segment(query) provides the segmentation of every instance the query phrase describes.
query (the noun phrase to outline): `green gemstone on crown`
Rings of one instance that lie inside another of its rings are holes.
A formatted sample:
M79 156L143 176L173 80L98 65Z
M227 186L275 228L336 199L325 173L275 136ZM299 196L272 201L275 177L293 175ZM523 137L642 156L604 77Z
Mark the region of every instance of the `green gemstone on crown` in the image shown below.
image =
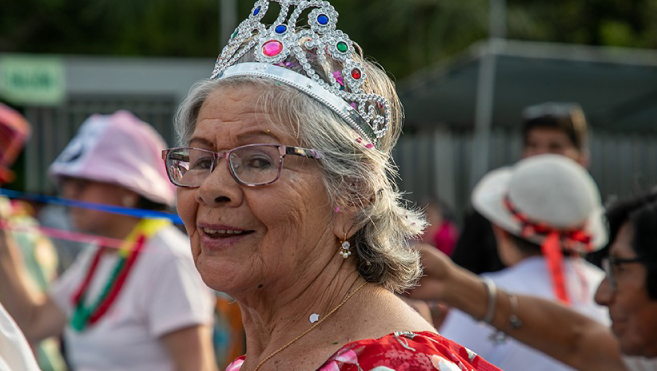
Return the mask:
M348 51L348 46L345 42L341 41L337 43L337 48L340 52L345 53Z

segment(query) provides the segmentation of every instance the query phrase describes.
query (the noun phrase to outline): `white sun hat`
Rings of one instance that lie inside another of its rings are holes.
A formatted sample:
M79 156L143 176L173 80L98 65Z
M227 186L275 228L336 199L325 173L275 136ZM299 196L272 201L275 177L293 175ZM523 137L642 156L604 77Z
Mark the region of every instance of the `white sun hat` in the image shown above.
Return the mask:
M539 233L529 236L523 236L524 224L517 214L523 214L530 222L564 232L581 231L591 239L589 248L583 244L573 244L572 249L579 252L595 251L603 247L607 241L607 233L603 217L604 210L596 183L583 167L565 156L550 154L529 157L520 161L514 166L501 168L488 173L477 185L473 192L472 202L474 208L492 222L512 234L523 237L540 245L547 236ZM566 250L571 246L564 246Z
M486 175L477 185L473 192L472 204L475 209L496 225L512 234L540 245L551 275L556 298L566 303L570 302L563 278L562 251L581 253L591 252L601 248L607 243L607 231L603 217L604 208L601 203L599 191L593 179L584 168L572 160L562 155L547 154L531 157L520 161L516 165L495 170Z

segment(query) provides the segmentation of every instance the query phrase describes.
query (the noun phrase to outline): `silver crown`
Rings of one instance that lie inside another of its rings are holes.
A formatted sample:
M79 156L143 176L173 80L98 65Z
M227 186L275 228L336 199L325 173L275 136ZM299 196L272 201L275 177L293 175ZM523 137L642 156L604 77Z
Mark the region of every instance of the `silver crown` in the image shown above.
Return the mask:
M345 33L336 29L338 14L328 1L290 0L258 0L255 4L249 17L239 25L217 59L211 78L221 79L233 76L254 76L272 79L300 90L321 102L338 114L364 139L374 146L386 133L390 120L390 103L378 94L366 94L362 87L367 77L361 64L353 58L356 52L354 44ZM312 50L321 66L341 66L341 70L329 71L325 81L313 68L307 57L307 52ZM271 1L279 2L281 10L273 25L267 26L261 22L267 11ZM302 12L309 8L308 21L309 28L296 28ZM251 51L257 62L237 63L239 59ZM304 74L296 72L290 68L296 68Z

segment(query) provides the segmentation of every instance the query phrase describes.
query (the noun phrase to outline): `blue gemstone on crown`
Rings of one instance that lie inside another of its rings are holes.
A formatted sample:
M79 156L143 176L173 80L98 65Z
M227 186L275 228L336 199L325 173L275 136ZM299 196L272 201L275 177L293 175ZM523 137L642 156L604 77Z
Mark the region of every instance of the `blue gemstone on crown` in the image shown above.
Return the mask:
M329 17L326 15L322 14L317 17L318 24L325 25L329 23Z
M283 25L279 25L275 28L275 32L279 34L282 34L286 32L287 30L287 26Z
M256 16L260 13L261 7L258 7L254 10L253 15Z

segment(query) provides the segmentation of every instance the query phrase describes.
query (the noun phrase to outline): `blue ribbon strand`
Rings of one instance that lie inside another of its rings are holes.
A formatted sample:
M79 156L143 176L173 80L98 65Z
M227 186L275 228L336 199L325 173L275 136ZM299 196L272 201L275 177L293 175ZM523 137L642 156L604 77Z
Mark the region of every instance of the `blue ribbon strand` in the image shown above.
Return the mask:
M0 188L0 195L15 199L19 199L41 203L45 203L52 204L96 210L111 213L142 218L160 218L167 219L176 224L184 224L179 216L175 214L158 211L130 208L77 201L51 196L33 194Z

